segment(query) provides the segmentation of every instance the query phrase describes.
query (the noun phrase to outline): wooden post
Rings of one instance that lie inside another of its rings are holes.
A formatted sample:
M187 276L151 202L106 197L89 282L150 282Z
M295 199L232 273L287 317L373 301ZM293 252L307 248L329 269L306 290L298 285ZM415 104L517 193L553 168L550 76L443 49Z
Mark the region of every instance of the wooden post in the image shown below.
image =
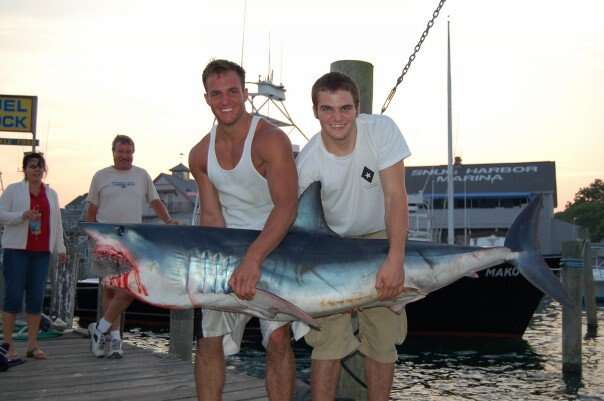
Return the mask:
M588 240L584 242L584 250L583 254L584 264L584 299L587 315L587 330L586 337L593 338L597 336L597 310L594 285L593 272L593 264L591 242Z
M356 401L368 401L368 394L365 382L364 365L364 356L357 351L342 360L342 363L340 377L336 392L338 399L344 398Z
M69 233L67 236L67 251L68 261L64 264L60 264L54 257L51 272L52 276L52 289L50 313L52 320L61 319L65 324L67 328L72 328L74 315L76 290L79 265L79 255L77 247L77 233Z
M339 72L348 75L358 86L360 94L360 102L359 111L360 113L371 114L372 112L373 74L373 64L364 61L354 60L340 60L331 63L331 72Z
M563 285L570 299L574 303L574 307L562 306L562 342L563 364L562 369L564 373L580 374L582 369L581 365L582 359L581 310L583 278L583 260L582 256L583 244L578 241L565 241L562 245L562 258L561 262L562 268L561 272Z
M102 278L99 278L97 289L97 305L96 318L96 322L98 322L102 317L104 313L104 304L105 300L103 288L102 283Z
M341 372L336 394L339 397L352 399L356 401L366 401L368 397L367 389L365 384L364 363L364 358L360 353L356 352L342 360ZM372 114L373 74L373 65L365 61L353 60L341 60L331 63L331 72L340 72L350 76L359 88L360 102L359 113ZM358 324L356 318L353 318L353 326Z
M181 359L187 361L192 361L193 325L193 310L170 310L170 343L169 352L176 355Z

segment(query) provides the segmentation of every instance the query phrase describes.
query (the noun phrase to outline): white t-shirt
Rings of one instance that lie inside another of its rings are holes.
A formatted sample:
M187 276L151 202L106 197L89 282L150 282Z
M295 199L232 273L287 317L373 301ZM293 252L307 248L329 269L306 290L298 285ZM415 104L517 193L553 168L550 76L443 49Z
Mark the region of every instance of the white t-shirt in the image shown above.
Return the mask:
M313 181L321 181L321 198L327 224L333 231L343 236L356 236L385 230L385 217L384 197L379 172L408 157L411 153L402 134L394 122L387 116L361 114L356 118L357 134L354 150L348 155L340 157L329 153L324 146L320 133L315 135L302 150L296 159L299 177L299 191L300 195Z
M98 207L96 220L101 223L117 223L128 224L141 223L144 207L152 201L160 198L149 175L144 169L134 166L127 170L118 170L111 166L96 172L92 180L87 198L87 201Z

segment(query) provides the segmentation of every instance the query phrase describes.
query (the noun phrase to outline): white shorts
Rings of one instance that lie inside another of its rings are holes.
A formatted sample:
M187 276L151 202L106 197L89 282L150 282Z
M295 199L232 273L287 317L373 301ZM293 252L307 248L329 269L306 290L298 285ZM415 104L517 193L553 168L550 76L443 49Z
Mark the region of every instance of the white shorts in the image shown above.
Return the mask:
M247 324L253 316L241 313L225 312L207 309L202 309L202 332L204 337L223 337L223 350L225 356L233 355L239 352L243 335ZM262 338L262 345L267 348L270 337L275 330L290 323L286 321L276 321L259 319ZM309 331L309 327L305 324L301 322L292 322L292 329L295 340L299 340Z

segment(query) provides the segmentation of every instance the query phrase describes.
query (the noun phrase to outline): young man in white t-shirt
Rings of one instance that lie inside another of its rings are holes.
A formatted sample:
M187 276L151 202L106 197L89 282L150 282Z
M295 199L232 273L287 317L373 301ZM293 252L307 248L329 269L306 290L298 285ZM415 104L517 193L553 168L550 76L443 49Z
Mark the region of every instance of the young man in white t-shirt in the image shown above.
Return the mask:
M375 287L381 300L394 298L403 291L405 243L408 226L408 210L405 183L404 161L410 154L407 144L395 123L388 117L376 115L359 115L359 92L354 80L343 74L332 71L316 81L312 89L313 111L321 126L320 134L314 136L297 157L300 194L314 181L321 181L321 198L326 220L331 229L345 237L388 238L390 247L387 257L377 274ZM396 345L404 340L407 329L405 312L397 313L384 306L357 311L359 326L358 338L354 335L351 323L351 313L329 316L320 320L321 331L311 329L304 339L313 347L311 385L313 401L334 401L341 359L357 350L365 356L365 369L370 401L388 401L397 354Z
M100 170L93 177L87 198L88 206L85 221L116 224L131 224L142 223L143 207L148 203L159 218L166 224L179 224L171 218L167 209L161 200L149 175L144 169L132 165L134 149L134 143L130 137L123 135L117 135L113 141L112 148L114 165ZM94 322L89 325L91 352L98 357L121 358L123 354L121 343L119 323L119 317L128 307L134 298L125 292L103 287L105 311L103 317L98 323ZM110 331L109 353L105 352L105 336Z

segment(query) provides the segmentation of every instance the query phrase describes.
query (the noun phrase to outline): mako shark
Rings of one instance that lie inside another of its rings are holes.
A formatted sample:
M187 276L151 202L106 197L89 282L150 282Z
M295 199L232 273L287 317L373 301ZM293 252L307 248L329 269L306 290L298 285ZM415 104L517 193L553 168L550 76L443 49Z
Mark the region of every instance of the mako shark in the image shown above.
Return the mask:
M264 262L255 297L250 301L240 300L228 286L229 277L238 266L246 250L260 232L252 230L168 225L119 225L92 223L82 223L84 230L95 242L93 257L100 271L104 276L103 285L124 289L140 300L163 308L182 309L197 307L245 313L266 319L289 321L300 320L317 328L314 318L356 309L386 305L396 311L465 276L477 276L476 272L504 263L514 264L528 281L561 303L572 305L558 279L545 263L537 249L536 231L542 199L536 196L519 215L508 232L504 247L484 248L442 245L415 241L407 241L404 265L404 292L395 299L383 302L378 299L375 283L376 274L388 252L388 240L342 238L330 230L325 221L320 199L320 184L314 182L299 199L298 216L289 233Z

